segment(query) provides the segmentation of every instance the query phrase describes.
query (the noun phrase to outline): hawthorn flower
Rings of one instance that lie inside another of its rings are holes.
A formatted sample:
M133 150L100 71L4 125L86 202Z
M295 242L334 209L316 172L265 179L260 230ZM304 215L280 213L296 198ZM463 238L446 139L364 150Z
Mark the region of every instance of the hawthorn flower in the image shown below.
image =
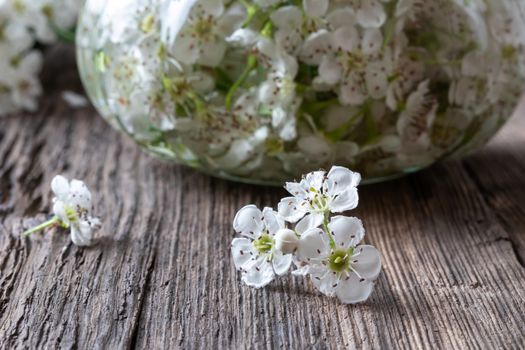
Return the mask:
M59 226L70 229L72 242L78 246L91 246L94 233L101 225L100 219L91 215L92 207L92 201L91 194L85 183L79 180L73 180L69 181L61 175L57 175L52 179L51 188L55 196L53 199L53 211L55 216L50 220L34 228L27 231L23 234L25 236L50 226Z
M219 65L223 58L227 47L225 39L233 33L236 29L240 27L246 15L244 11L239 7L234 5L227 8L222 0L194 0L185 3L174 1L169 4L177 11L181 11L180 6L186 6L182 12L176 12L175 16L165 23L166 28L164 37L168 40L168 44L173 44L171 50L175 58L181 62L187 64L200 64L211 67L215 67ZM187 17L183 15L187 13Z
M315 286L320 292L328 296L337 296L342 303L358 303L366 300L372 292L373 282L377 277L381 268L381 260L379 252L373 247L369 245L359 245L365 234L362 222L355 217L334 216L327 226L328 232L318 228L310 229L302 234L298 246L295 263L299 268L292 273L299 275L309 275Z
M307 225L311 227L315 227L319 226L330 212L335 213L339 213L356 208L358 203L358 199L357 186L361 179L361 175L343 167L337 166L333 166L328 174L324 171L315 171L308 174L299 182L287 182L285 186L286 190L292 194L292 197L283 198L278 205L278 212L284 219L290 222L296 222L302 220L298 225Z
M284 221L275 211L270 208L264 208L262 212L254 205L248 205L239 210L234 219L233 224L233 229L243 237L241 238L236 238L232 241L231 250L233 259L236 269L242 272L242 281L249 286L257 288L263 287L272 281L276 275L283 275L289 270L292 260L292 254L285 254L276 248L275 236L280 230L285 229L285 225Z
M405 151L419 151L426 150L431 144L430 130L435 118L438 105L436 100L433 96L429 95L428 80L419 84L418 88L408 97L405 108L400 115L396 125Z

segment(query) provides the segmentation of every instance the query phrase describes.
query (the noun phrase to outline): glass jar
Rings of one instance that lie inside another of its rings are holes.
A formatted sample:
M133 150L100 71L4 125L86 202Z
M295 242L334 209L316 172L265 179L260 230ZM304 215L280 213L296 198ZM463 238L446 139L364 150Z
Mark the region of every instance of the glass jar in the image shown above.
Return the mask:
M446 157L465 154L484 145L512 113L522 93L525 79L525 4L519 0L486 1L424 0L121 0L87 0L77 31L77 53L79 69L88 94L101 115L116 128L125 132L141 146L155 155L191 166L220 177L255 183L281 184L309 171L337 164L361 172L368 183L418 170Z

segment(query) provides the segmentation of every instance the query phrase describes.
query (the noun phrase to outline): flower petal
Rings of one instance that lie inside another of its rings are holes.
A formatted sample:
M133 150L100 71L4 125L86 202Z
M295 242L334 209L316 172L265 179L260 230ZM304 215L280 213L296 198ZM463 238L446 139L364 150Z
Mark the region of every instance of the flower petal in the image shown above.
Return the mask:
M322 294L329 296L333 296L335 294L335 290L338 285L338 277L336 273L325 269L323 274L310 274L314 285Z
M302 234L310 229L319 227L322 223L325 216L321 213L311 213L309 214L308 214L299 221L295 227L295 231L300 234Z
M333 217L328 225L328 227L337 247L343 248L345 250L351 247L355 247L363 238L365 234L364 228L360 219L354 217L338 216Z
M293 254L284 254L278 250L274 250L273 253L273 257L272 261L273 267L275 274L281 276L285 274L289 271L292 261Z
M340 80L342 72L341 66L338 63L333 57L327 55L322 58L321 63L319 67L319 75L322 81L327 84L332 85L336 83Z
M373 283L370 281L359 277L354 273L349 273L347 277L343 277L339 282L335 290L336 295L342 303L349 304L358 303L367 300L371 293L373 289Z
M186 64L194 64L199 57L199 46L195 42L190 33L185 33L185 36L178 35L173 46L172 52L175 58L180 61Z
M56 175L53 179L51 183L51 188L55 196L60 200L64 200L67 198L70 189L69 182L64 176L60 175Z
M268 261L266 257L261 257L256 260L254 265L248 271L243 274L242 279L248 286L256 288L261 288L265 286L271 282L274 278L274 272L273 268L272 263Z
M362 45L362 50L365 55L372 55L378 53L381 49L383 42L383 38L382 34L380 30L375 28L370 29L366 29L363 34Z
M360 245L356 250L357 256L352 259L351 266L361 277L367 279L372 280L376 279L380 272L381 268L381 259L380 254L376 248L372 246L368 245Z
M231 246L231 251L234 264L237 270L249 270L254 262L253 257L253 249L252 240L245 238L233 238Z
M270 18L271 18L273 24L279 28L283 28L290 29L297 28L301 25L302 21L302 14L300 9L296 6L284 6L279 8L271 14Z
M264 228L264 223L262 220L262 212L254 205L247 205L238 211L233 221L233 227L235 231L241 234L251 238L255 238L260 235Z
M333 166L329 172L325 183L326 189L325 193L331 196L335 196L340 194L344 191L350 188L358 186L361 180L361 175L348 169L344 167L338 166Z
M306 14L310 17L320 17L326 14L329 5L329 1L327 0L303 0L303 7L305 11Z
M370 0L362 3L362 5L356 14L356 18L359 24L365 28L377 28L381 27L384 23L386 19L386 15L383 6L379 1L375 0Z
M69 204L77 209L77 205L81 208L86 210L90 210L92 205L91 198L91 194L84 182L75 179L70 182Z
M263 210L262 214L264 225L265 223L266 228L271 235L275 235L280 229L285 227L284 222L284 221L272 208L266 207Z
M81 221L78 226L76 225L71 226L71 239L74 244L78 246L87 246L91 245L91 242L93 234L93 228L89 224L89 223L85 221Z
M307 198L307 193L305 189L301 183L293 182L287 182L285 185L285 189L291 194L295 197L302 200Z
M329 207L332 212L338 213L353 209L357 207L359 199L357 189L358 188L352 187L341 193L330 203Z
M303 261L307 261L313 258L324 258L329 254L330 250L330 246L328 237L326 233L322 230L318 228L314 228L305 232L301 235L296 255L299 260Z
M278 212L280 216L284 218L284 220L294 223L296 222L304 216L306 212L301 204L300 200L294 197L287 197L280 200L278 207Z
M333 34L333 42L336 49L340 49L348 52L352 52L355 48L356 49L359 43L359 34L356 28L351 26L345 26L337 29Z

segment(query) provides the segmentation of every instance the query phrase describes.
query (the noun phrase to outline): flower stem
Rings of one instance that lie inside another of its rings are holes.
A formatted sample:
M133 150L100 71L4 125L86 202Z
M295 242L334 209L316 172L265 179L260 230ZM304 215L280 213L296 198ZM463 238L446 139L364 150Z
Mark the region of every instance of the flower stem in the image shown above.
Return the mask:
M54 217L47 221L24 232L21 235L25 237L35 232L41 231L42 230L46 228L57 224L60 223L61 220L56 216L54 216Z
M333 249L335 249L336 245L334 240L332 236L328 227L328 217L329 213L327 211L324 216L323 225L324 228L329 238L330 246Z
M235 93L248 77L251 72L257 67L257 60L256 56L252 54L248 56L247 64L244 70L239 77L234 83L229 90L226 96L225 101L225 105L228 110L231 110L232 105L232 101Z

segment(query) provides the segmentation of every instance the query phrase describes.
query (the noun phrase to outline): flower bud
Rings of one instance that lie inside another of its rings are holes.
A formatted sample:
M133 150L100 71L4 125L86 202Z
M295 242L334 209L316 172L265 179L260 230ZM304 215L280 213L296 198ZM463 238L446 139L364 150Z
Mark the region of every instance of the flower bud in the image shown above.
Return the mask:
M289 229L281 229L276 233L275 238L275 245L276 249L280 250L284 254L289 254L294 252L298 248L299 239L295 233L295 232Z

